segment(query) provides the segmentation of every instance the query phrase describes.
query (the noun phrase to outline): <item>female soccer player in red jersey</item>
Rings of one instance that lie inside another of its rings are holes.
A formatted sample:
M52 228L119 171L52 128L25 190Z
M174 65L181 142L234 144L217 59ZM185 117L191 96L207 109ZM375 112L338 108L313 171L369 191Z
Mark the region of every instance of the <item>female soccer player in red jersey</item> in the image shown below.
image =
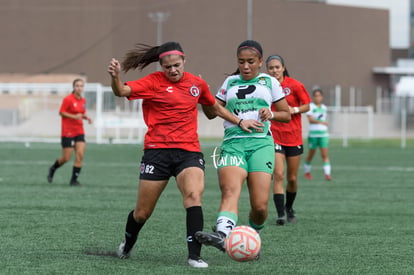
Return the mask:
M121 243L118 250L118 257L128 259L142 227L151 215L160 196L171 176L175 177L178 187L181 192L186 213L188 256L187 262L191 267L202 268L208 267L207 263L200 258L201 245L194 237L194 233L203 229L203 216L201 198L204 188L204 175L205 163L201 151L197 131L197 119L198 115L197 104L201 104L206 112L213 113L236 125L240 126L244 131L258 130L262 123L255 120L241 120L232 114L218 103L210 92L208 84L200 78L183 70L186 59L180 44L175 42L168 42L158 46L152 47L142 44L138 44L136 49L128 52L122 63L122 70L126 72L131 69L143 69L148 65L154 62L159 62L162 71L152 73L140 79L123 83L120 78L121 65L118 60L112 59L108 67L113 91L116 96L126 97L130 100L142 98L143 114L148 130L145 136L144 145L144 154L142 158L137 200L135 209L129 213L126 225L125 238Z
M73 166L72 176L70 182L71 187L81 185L77 179L80 173L82 167L84 154L86 145L85 140L85 135L83 125L83 120L87 120L91 125L92 119L86 115L86 100L82 96L84 85L85 84L83 79L75 79L73 82L73 89L72 93L64 98L59 113L62 119L61 146L62 144L62 156L56 160L54 164L49 169L47 179L50 184L53 180L53 177L56 170L71 159L73 149L75 149L75 155L76 157Z
M259 232L264 228L268 213L268 203L271 190L272 176L274 168L274 144L270 129L270 120L288 123L291 117L288 105L279 82L268 74L260 73L260 69L264 62L262 48L257 41L247 40L238 45L237 52L238 70L226 79L215 97L228 109L243 119L260 118L263 122L264 126L260 132L244 133L235 125L224 122L225 132L218 164L219 185L222 193L220 206L216 221L215 232L205 232L201 231L196 233L196 238L204 244L213 246L223 251L225 250L225 239L236 225L238 220L238 206L243 184L247 182L251 209L249 213L249 225ZM275 106L278 111L271 111L271 106Z
M283 225L286 220L292 223L296 222L296 215L293 206L298 188L298 173L301 157L303 153L303 146L302 129L301 114L308 111L311 100L309 95L303 84L294 78L290 78L283 59L280 55L272 55L267 58L266 62L267 72L274 77L281 83L289 108L292 118L289 123L281 123L273 120L271 128L275 144L275 160L273 198L277 213L276 225ZM286 178L287 176L286 197L286 204L284 198L284 192L283 183L285 171L285 161L287 167Z

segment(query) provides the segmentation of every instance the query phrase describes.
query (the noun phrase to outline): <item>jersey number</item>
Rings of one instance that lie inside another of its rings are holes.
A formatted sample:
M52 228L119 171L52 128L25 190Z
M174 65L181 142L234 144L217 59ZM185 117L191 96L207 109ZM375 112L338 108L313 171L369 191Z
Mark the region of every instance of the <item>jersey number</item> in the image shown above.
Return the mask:
M252 93L256 90L256 86L254 85L249 85L245 86L240 86L237 93L236 94L238 99L245 99L247 94L251 94Z

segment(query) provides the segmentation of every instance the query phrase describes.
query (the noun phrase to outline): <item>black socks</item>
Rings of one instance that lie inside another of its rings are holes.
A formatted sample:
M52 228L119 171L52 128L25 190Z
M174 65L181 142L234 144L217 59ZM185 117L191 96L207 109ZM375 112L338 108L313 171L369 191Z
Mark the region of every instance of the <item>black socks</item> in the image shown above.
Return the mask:
M131 211L128 216L125 232L125 246L124 250L127 254L132 248L136 242L138 235L139 232L145 223L137 223L134 218L133 213L134 211Z
M202 206L194 206L186 209L187 215L186 214L187 237L187 241L189 258L196 259L200 257L201 248L201 244L196 240L194 236L197 231L201 231L203 228L203 221L204 223L203 217Z

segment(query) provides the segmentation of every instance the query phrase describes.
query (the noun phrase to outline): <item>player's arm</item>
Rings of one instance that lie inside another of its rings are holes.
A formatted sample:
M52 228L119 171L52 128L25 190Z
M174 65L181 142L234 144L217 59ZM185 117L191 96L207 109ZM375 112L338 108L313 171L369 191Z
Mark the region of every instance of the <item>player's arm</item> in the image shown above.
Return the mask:
M83 114L81 113L76 114L72 114L65 112L61 112L59 113L62 117L69 118L77 120L83 119Z
M321 121L316 119L311 115L307 115L309 123L314 124L320 124L327 125L329 124L325 121Z
M92 124L92 119L88 116L85 114L87 113L83 114L82 119L87 120L89 124Z
M290 113L292 114L296 114L305 113L309 111L310 107L310 105L308 104L304 104L299 106L293 107L289 106Z
M251 132L253 131L249 129L254 129L257 131L261 131L263 126L264 126L263 123L259 122L260 121L250 119L248 120L244 120L234 115L224 107L224 102L222 102L218 100L216 100L214 105L210 106L208 106L202 105L204 106L203 110L208 118L209 118L209 116L214 118L214 117L218 116L232 123L237 125L245 131L247 132Z
M116 96L123 97L129 96L131 94L131 90L129 86L125 85L124 84L121 80L120 77L121 66L118 60L112 58L108 67L108 73L110 74L111 78L111 85L113 92Z
M217 116L214 105L210 106L206 105L202 105L202 109L207 118L211 120L212 119L216 118ZM225 103L220 100L217 100L217 98L215 104L219 104L224 107Z
M275 121L282 122L286 122L284 123L290 122L291 118L291 113L289 108L290 108L285 98L279 100L274 103L275 106L277 111L272 111L272 114L270 119Z

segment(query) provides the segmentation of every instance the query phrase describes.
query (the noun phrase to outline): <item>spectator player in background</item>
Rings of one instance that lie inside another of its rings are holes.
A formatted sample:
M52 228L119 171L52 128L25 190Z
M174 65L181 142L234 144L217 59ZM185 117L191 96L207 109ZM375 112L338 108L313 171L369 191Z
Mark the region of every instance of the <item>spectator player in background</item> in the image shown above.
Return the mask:
M215 230L211 232L196 232L196 238L204 244L213 246L225 252L225 238L237 224L238 218L238 206L243 184L246 180L249 193L251 209L249 215L249 226L259 232L264 228L268 213L268 204L271 187L271 182L274 166L274 144L270 129L270 121L289 122L291 118L288 105L279 82L274 78L264 73L260 73L260 69L263 64L263 53L261 45L257 42L252 40L247 40L238 45L237 52L238 69L234 74L226 78L216 96L220 103L233 113L238 115L240 124L246 120L259 118L263 123L262 130L249 133L242 131L235 123L224 122L224 140L221 146L221 151L218 166L219 185L222 193L221 202L217 216ZM274 104L276 111L270 110Z
M292 118L289 123L281 123L273 120L271 128L275 144L275 164L274 175L273 198L277 213L276 225L284 225L286 220L292 223L296 222L296 215L293 206L296 196L298 188L298 174L301 157L303 153L302 123L300 114L305 113L309 110L310 96L302 83L295 79L290 77L283 58L279 55L271 55L266 60L266 64L267 72L274 77L280 82L287 101ZM285 171L285 161L286 163L286 175L287 179L286 194L286 202L285 199L283 184Z
M113 91L116 96L125 97L130 100L143 99L143 117L148 128L144 142L144 154L141 161L137 200L135 209L129 213L126 224L125 238L118 247L118 257L123 258L128 258L142 228L151 215L161 194L171 177L175 177L178 188L181 192L186 215L188 256L187 263L191 266L197 268L205 268L209 265L200 257L201 245L194 237L195 232L203 229L202 195L204 188L204 174L205 164L203 155L201 151L197 132L198 116L197 104L201 104L206 111L222 118L248 132L258 128L263 124L254 119L240 123L240 119L232 114L217 102L211 93L208 84L202 79L190 73L183 71L186 60L182 47L176 42L168 42L154 47L138 43L136 48L128 52L122 63L122 69L125 73L132 69L143 69L148 65L154 62L159 62L162 71L152 73L140 79L123 83L120 77L121 65L118 60L112 59L108 67Z
M62 154L49 169L47 179L49 183L52 183L54 175L57 169L70 160L72 156L73 150L75 150L75 160L73 165L72 176L69 184L72 186L79 186L78 176L80 175L86 146L85 135L83 124L83 120L87 120L90 125L92 123L92 119L86 115L86 99L82 96L84 89L85 81L82 79L75 79L73 82L73 89L72 93L65 97L60 108L59 113L61 117L61 138Z
M327 117L327 107L323 103L323 91L319 88L317 88L312 91L313 102L310 103L310 109L306 114L308 118L309 123L308 132L308 154L305 159L304 170L304 174L305 178L310 180L312 179L311 170L311 162L318 147L319 147L323 163L323 168L326 181L327 180L331 180L331 168L329 156L328 152L329 144L329 137Z

